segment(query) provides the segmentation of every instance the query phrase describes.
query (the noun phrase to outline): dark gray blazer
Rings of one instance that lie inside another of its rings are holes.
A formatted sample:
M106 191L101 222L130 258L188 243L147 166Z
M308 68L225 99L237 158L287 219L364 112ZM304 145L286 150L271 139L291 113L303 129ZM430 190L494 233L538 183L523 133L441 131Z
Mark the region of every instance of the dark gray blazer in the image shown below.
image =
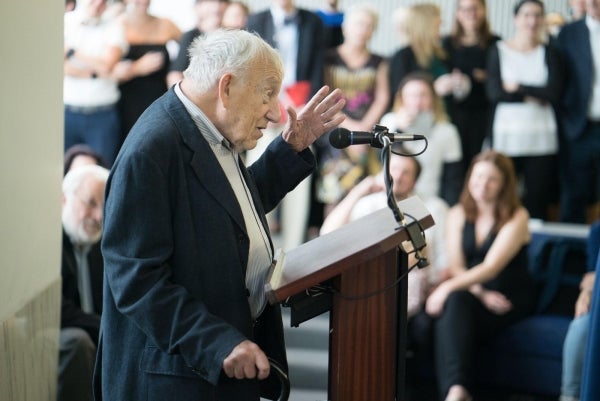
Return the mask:
M589 30L586 24L585 18L578 21L568 24L562 28L556 42L562 54L565 67L565 78L564 91L560 104L559 113L564 135L571 140L581 136L586 128L588 108L591 96L591 87L594 68L589 37Z
M123 400L234 401L259 399L259 380L229 380L222 371L222 362L237 344L246 339L255 340L267 354L286 365L281 317L279 307L268 307L261 317L261 325L253 327L245 285L245 270L248 259L249 242L241 210L229 182L210 148L171 88L144 112L129 134L113 167L106 189L105 224L102 247L105 260L104 303L94 386L95 400L116 401ZM281 199L315 168L314 156L308 149L297 155L280 137L271 143L261 158L244 172L256 207L263 218ZM268 394L273 399L279 389L277 384ZM260 384L263 396L267 395L265 388L267 381Z

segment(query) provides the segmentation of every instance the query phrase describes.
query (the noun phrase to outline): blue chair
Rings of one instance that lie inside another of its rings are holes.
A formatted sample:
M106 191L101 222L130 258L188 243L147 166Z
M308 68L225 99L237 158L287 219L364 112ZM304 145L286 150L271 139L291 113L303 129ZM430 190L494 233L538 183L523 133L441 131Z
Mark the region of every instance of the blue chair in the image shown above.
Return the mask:
M529 269L536 288L536 309L533 315L505 329L491 341L483 346L480 354L478 382L519 393L558 397L560 393L562 366L562 347L573 313L574 304L579 292L579 284L583 275L586 271L586 239L534 233L529 249Z

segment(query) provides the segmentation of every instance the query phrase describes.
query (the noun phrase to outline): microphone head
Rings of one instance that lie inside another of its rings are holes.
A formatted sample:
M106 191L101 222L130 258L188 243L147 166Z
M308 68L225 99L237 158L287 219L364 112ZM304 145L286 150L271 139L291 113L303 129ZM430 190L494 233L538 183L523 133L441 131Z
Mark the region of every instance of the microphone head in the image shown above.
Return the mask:
M343 128L336 128L329 132L329 141L331 145L335 148L339 149L343 149L351 145L351 139L350 130Z

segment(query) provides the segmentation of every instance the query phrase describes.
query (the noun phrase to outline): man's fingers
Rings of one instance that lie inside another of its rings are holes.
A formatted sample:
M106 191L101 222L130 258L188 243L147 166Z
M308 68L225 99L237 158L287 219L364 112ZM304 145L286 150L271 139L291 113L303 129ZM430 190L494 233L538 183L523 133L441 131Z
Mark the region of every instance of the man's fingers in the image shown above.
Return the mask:
M297 120L297 114L293 107L287 107L286 110L288 114L288 124L292 127L294 126Z
M257 355L256 362L256 367L258 370L258 379L264 379L268 377L270 372L270 364L265 354L261 352L260 355Z
M261 379L268 377L270 370L270 365L266 356L258 346L247 340L238 345L223 362L223 369L226 375L231 378L242 379L253 379L257 377Z
M315 108L320 103L325 99L330 90L328 86L324 85L326 86L321 87L317 92L306 104L304 108L306 110L310 110Z

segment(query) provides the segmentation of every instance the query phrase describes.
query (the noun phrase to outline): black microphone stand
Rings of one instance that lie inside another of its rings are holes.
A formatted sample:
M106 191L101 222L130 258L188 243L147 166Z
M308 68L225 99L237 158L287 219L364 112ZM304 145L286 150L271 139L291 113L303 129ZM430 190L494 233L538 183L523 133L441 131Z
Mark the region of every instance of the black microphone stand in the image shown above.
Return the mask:
M393 190L393 179L390 174L389 167L392 150L391 151L392 144L390 138L386 135L388 130L384 127L375 125L375 138L383 145L381 157L383 166L385 187L386 187L387 203L393 214L395 219L399 225L398 229L402 228L406 228L412 248L412 250L407 250L403 248L406 253L414 252L417 260L417 265L420 269L429 265L427 258L422 255L421 251L426 245L424 233L419 223L416 219L407 224L404 213L399 209Z

